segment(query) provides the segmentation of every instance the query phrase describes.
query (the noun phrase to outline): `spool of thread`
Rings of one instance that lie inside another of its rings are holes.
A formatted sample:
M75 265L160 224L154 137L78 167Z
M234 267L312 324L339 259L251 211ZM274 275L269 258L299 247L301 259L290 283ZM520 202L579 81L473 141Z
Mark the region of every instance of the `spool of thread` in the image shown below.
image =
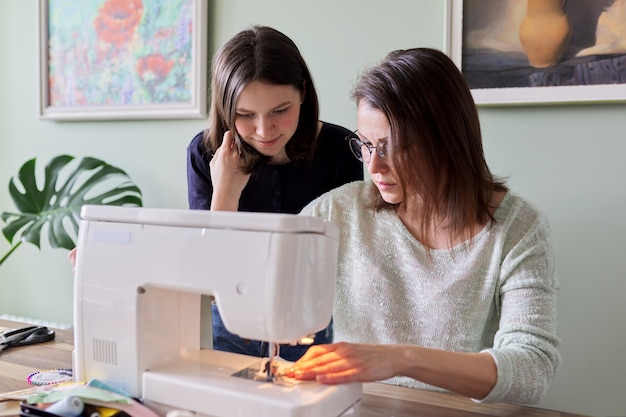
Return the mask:
M166 415L166 417L195 417L195 413L191 411L186 410L172 409L174 410L169 410Z
M65 417L77 417L81 415L84 409L84 403L79 397L75 396L68 396L52 404L45 410L50 413Z

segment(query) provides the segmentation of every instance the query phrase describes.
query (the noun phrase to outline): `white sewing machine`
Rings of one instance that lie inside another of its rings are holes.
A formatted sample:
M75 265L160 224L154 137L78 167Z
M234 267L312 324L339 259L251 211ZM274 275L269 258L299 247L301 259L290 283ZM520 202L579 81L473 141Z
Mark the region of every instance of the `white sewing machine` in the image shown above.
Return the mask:
M191 411L199 416L228 417L246 416L297 417L356 416L360 415L361 383L327 386L312 382L301 383L283 377L264 374L263 367L268 368L266 359L200 348L200 295L213 295L228 330L244 338L279 343L294 342L326 327L331 318L334 299L338 238L337 227L320 219L284 214L218 212L106 206L84 206L78 239L74 296L74 372L76 381L101 380L143 401L161 415L172 409ZM274 361L269 368L282 367L281 361Z

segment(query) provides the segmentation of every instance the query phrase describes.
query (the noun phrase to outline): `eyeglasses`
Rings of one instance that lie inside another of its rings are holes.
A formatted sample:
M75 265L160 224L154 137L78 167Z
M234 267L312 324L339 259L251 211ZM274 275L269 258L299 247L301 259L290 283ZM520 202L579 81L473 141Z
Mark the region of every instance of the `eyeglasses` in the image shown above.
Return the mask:
M363 142L357 135L355 130L345 139L349 141L350 148L355 157L360 161L366 163L370 163L373 151L375 150L378 157L382 159L383 162L387 163L388 155L387 142L382 142L375 146L365 142Z

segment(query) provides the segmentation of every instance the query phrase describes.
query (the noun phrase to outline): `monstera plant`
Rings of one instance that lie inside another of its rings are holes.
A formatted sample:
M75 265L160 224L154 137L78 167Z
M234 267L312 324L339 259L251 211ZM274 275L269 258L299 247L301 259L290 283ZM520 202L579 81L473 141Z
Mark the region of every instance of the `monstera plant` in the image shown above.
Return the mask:
M60 248L71 249L75 247L75 238L78 233L81 207L85 204L110 205L127 205L142 206L142 195L140 190L124 171L96 158L84 157L73 170L70 164L75 158L69 155L58 155L46 164L42 187L38 187L35 168L36 158L27 161L9 183L9 192L18 212L3 212L1 218L6 224L1 231L12 247L0 260L0 265L24 242L30 242L39 248L42 235L46 230L51 248Z

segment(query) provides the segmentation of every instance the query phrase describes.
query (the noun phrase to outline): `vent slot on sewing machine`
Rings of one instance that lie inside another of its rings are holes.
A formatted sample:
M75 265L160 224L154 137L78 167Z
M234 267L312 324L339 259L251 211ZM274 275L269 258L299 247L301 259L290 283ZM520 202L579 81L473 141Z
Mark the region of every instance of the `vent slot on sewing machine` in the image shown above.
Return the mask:
M113 366L117 366L118 363L117 358L117 345L114 341L110 341L94 338L92 344L93 342L93 357L94 361L104 364Z

